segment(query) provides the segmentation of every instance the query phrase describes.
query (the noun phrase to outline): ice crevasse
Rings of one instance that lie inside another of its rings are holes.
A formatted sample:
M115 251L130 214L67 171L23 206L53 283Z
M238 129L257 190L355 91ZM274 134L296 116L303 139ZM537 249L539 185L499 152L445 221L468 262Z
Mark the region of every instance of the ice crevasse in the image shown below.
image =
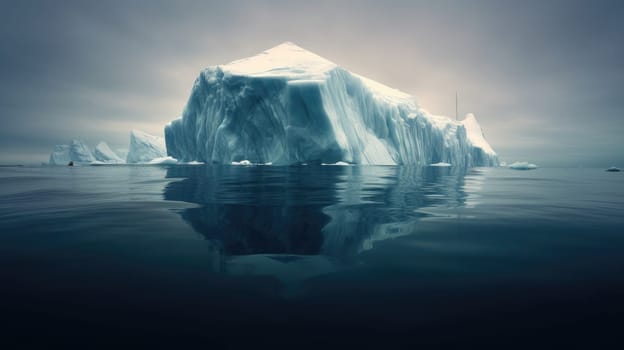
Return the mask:
M421 165L448 163L457 166L495 166L498 162L496 154L487 142L474 115L470 114L462 121L455 121L447 117L432 115L420 107L412 96L350 72L313 53L287 42L254 56L203 70L195 81L187 104L181 116L165 126L166 149L169 156L185 162L196 161L226 164L248 160L253 163L293 164L302 163L338 163L389 165L408 164Z

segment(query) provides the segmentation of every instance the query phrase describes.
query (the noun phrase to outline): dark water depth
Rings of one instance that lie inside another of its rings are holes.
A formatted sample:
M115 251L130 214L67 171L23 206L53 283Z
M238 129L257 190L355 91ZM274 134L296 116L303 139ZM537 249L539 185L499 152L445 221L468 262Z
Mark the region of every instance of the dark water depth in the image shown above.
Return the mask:
M106 166L97 167L0 167L0 306L2 326L0 342L22 345L68 343L86 348L108 344L149 344L153 345L197 343L234 347L245 344L270 344L291 346L426 345L467 347L489 345L500 347L612 346L623 340L624 292L624 174L594 169L540 169L533 171L490 169L330 166L305 167L183 166Z

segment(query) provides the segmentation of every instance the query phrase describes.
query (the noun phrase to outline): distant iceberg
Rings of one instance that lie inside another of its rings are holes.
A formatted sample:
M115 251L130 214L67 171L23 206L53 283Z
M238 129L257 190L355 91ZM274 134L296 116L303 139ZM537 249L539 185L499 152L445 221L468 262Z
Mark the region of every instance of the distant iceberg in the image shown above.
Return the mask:
M253 164L248 160L241 160L240 162L236 162L236 161L231 162L231 165L239 165L248 166Z
M95 159L99 162L107 164L110 163L117 164L121 164L126 162L113 151L110 148L106 142L100 142L96 147L93 152Z
M509 166L510 169L519 170L532 170L537 169L537 165L531 163L525 162L515 162L510 165Z
M161 157L153 159L145 163L145 164L156 165L167 165L178 164L178 160L174 158L168 156L166 157Z
M96 160L89 148L84 142L75 139L68 145L56 145L51 154L49 160L49 165L68 165L70 161L78 164L88 164Z
M70 150L70 145L56 145L50 155L49 160L49 165L66 165L71 161Z
M331 166L346 166L353 165L347 162L339 161L338 162L330 164L323 163L320 165Z
M167 154L164 140L160 137L154 136L138 130L131 130L130 141L127 158L126 159L127 163L148 163L156 159L167 158Z
M290 43L284 43L256 56L205 69L195 81L190 97L181 117L169 123L165 128L167 154L184 162L197 161L209 163L231 164L245 158L251 163L294 164L333 164L340 162L355 164L398 165L403 164L427 165L438 163L448 163L457 166L494 166L498 164L497 155L487 142L474 115L468 114L464 121L456 121L446 117L433 115L420 108L412 96L350 72L319 56Z
M56 145L51 154L49 160L49 165L67 165L71 162L78 164L104 165L109 164L175 164L179 161L166 155L165 143L163 138L155 136L136 130L132 130L130 134L129 150L120 149L115 153L106 142L100 142L92 152L86 144L79 140L74 140L68 145Z

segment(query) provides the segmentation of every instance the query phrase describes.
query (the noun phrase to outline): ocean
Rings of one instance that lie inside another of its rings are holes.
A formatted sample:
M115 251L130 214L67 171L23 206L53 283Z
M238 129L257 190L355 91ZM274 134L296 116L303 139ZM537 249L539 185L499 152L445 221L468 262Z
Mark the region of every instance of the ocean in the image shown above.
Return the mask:
M262 345L302 347L407 346L482 348L589 346L596 349L622 343L624 308L624 173L610 173L594 168L544 168L528 171L494 168L359 166L240 166L174 165L154 166L0 167L0 342L17 349L28 345L93 347L125 345L231 347Z

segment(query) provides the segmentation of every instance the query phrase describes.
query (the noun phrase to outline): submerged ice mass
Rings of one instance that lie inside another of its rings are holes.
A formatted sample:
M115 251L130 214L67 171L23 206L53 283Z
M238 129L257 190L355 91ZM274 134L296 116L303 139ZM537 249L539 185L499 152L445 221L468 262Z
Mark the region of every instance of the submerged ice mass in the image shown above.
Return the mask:
M498 163L496 154L485 139L474 115L467 115L465 121L455 121L445 117L432 115L420 108L411 96L350 72L319 56L290 43L285 43L255 56L203 70L195 81L190 97L181 117L165 126L165 136L168 155L185 162L196 161L230 164L244 160L254 163L290 164L313 163L335 164L339 162L354 164L410 164L425 165L439 163L448 163L458 166L492 166Z

